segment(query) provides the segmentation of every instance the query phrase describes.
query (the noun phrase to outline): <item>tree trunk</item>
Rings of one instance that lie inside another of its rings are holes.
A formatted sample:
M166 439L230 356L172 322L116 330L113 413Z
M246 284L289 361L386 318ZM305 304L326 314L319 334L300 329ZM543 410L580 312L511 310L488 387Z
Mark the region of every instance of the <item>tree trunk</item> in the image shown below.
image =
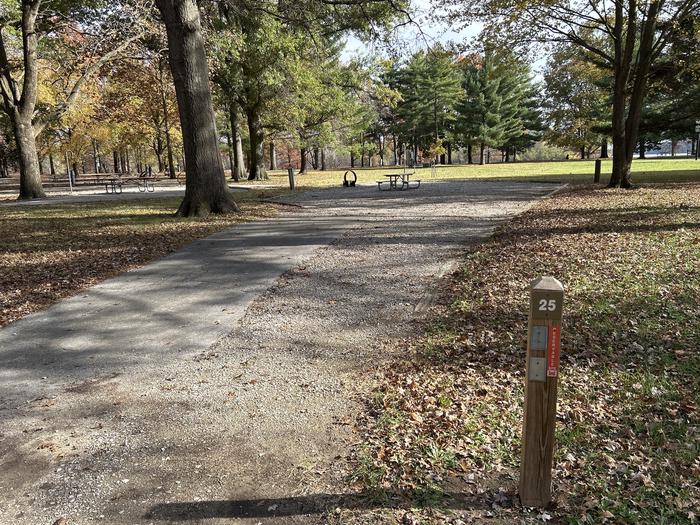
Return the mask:
M605 159L609 158L608 147L608 141L606 137L601 143L601 151L600 158Z
M580 156L581 160L584 160L585 158L586 151L585 146L580 146Z
M250 140L250 149L249 162L250 166L248 180L263 180L268 179L264 164L264 135L261 116L258 108L253 108L247 111L247 117Z
M355 167L355 157L354 152L351 151L350 156L350 167L353 168Z
M312 158L312 166L314 170L318 170L320 165L319 162L319 150L318 146L313 147Z
M233 180L237 181L243 178L245 174L240 127L237 110L233 107L229 107L229 115L230 127L234 149L234 159L232 175Z
M395 166L399 164L398 158L397 143L396 136L392 134L393 148L393 163Z
M301 148L300 151L300 169L299 174L306 174L307 172L307 149L305 148Z
M159 173L164 172L165 167L163 161L162 155L163 151L162 137L161 137L160 132L156 137L156 141L154 145L154 150L157 156L158 170Z
M163 113L163 124L166 146L168 174L170 179L176 179L176 175L174 158L170 128L170 118L167 104L167 100L162 68L163 68L163 62L159 55L159 79L161 95L161 106Z
M235 162L234 157L234 150L233 143L231 135L230 130L227 130L225 134L227 142L228 150L228 154L229 166L232 180L233 179L234 167Z
M20 191L19 200L42 198L46 197L42 184L33 126L31 120L31 115L25 116L18 112L16 112L12 120L18 155L20 175Z
M622 2L615 3L616 19L614 31L615 41L615 53L613 111L613 172L609 186L614 187L618 185L624 188L631 188L631 168L638 136L642 113L642 108L646 92L650 67L653 57L654 39L658 17L661 5L658 1L654 0L648 4L643 22L637 25L637 8L630 9L626 18L627 28L623 49L622 22L624 15ZM627 105L627 87L629 83L629 72L633 67L633 80L628 103Z
M98 174L100 171L100 163L98 147L97 141L94 139L92 140L93 156L93 160L95 173Z
M40 6L40 0L26 0L18 4L21 8L21 31L24 69L21 84L21 97L17 95L16 90L7 88L7 80L4 75L2 90L5 111L10 118L16 143L19 164L20 178L20 193L18 198L22 200L26 199L43 198L45 194L42 185L33 121L38 90L38 62L37 58L38 38L35 26ZM11 74L4 42L0 40L1 51L0 55L1 67L7 77Z
M447 144L447 164L450 165L452 164L452 149L451 142L448 141Z
M49 152L49 159L50 175L55 178L56 174L55 167L54 159L52 154L53 153Z
M671 156L674 157L676 156L677 140L677 139L673 138L675 139L671 139Z
M277 163L275 146L274 141L270 141L269 145L270 165L270 170L276 170L277 168Z
M473 162L473 156L472 145L470 142L467 146L467 162L468 164L472 164Z
M613 88L612 106L613 104L612 122L613 164L609 187L618 187L622 180L626 167L625 114L627 95L627 85L629 72L632 61L633 47L637 32L636 25L636 8L630 11L629 16L625 18L623 2L616 2L615 7L615 22L613 30L614 43ZM628 25L625 37L625 24Z
M177 211L177 216L190 216L205 217L211 213L227 213L239 210L226 184L222 161L219 154L217 134L209 84L209 72L198 8L194 0L155 0L166 26L171 69L177 97L186 161L186 189L184 198Z
M484 165L484 161L485 159L484 157L485 145L486 144L482 143L480 145L480 158L479 163L480 165Z
M326 156L325 148L321 148L320 154L321 162L321 169L322 171L326 171L327 169Z
M639 140L639 145L638 143L639 151L639 159L646 159L646 142L643 136Z

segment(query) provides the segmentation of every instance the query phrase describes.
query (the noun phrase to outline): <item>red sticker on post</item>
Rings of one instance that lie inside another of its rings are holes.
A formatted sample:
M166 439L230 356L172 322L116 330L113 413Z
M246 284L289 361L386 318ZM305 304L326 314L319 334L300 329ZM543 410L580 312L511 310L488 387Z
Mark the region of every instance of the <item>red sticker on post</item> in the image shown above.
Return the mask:
M560 345L560 326L550 326L549 332L547 354L547 371L546 373L547 377L558 377Z

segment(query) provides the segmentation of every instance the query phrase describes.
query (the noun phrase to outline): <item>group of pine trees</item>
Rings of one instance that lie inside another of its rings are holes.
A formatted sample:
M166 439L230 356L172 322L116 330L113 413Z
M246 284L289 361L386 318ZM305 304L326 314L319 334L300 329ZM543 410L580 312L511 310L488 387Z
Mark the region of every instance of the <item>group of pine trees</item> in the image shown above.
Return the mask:
M539 140L544 126L541 119L536 85L527 65L511 56L490 52L465 56L438 47L415 54L404 64L388 64L382 77L387 86L398 93L396 106L382 115L385 133L394 138L395 152L400 151L403 144L410 145L408 159L417 160L421 152L427 157L435 156L437 161L451 164L453 148L466 148L468 163L474 162L473 148L478 151L478 162L484 164L487 147L501 150L505 160L514 160L518 151L523 151Z

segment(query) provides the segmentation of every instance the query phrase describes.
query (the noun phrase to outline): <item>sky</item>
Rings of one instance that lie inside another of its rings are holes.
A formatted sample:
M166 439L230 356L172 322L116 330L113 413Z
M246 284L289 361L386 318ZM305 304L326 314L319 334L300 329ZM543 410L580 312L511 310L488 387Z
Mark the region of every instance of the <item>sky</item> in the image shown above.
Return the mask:
M461 30L455 27L451 27L448 23L434 21L432 16L434 11L430 4L430 0L412 0L412 12L418 25L409 25L399 29L397 37L398 45L404 55L409 55L418 50L439 43L446 43L450 42L461 43L477 35L481 28L481 24L473 24L466 28ZM343 55L344 60L370 53L374 50L352 36L347 41Z
M412 0L412 11L415 19L419 26L409 25L402 28L397 36L402 56L409 56L420 49L426 48L438 43L446 43L450 42L462 44L477 36L483 27L482 23L475 23L465 28L460 29L456 23L453 27L448 22L434 20L434 10L430 4L430 0ZM343 60L349 61L353 57L368 55L375 51L381 52L381 49L373 49L354 37L350 37L347 42L342 56ZM541 81L547 58L543 55L531 65L534 80Z

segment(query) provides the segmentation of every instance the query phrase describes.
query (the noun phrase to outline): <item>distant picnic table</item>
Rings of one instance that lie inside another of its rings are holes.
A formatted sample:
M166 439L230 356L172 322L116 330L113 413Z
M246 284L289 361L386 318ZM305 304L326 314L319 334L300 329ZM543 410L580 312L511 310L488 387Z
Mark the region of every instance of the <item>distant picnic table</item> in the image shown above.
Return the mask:
M105 191L107 193L122 193L122 185L131 183L136 185L139 192L154 192L157 179L155 176L149 175L146 170L137 177L122 178L121 176L115 176L104 179Z
M381 190L384 185L388 184L388 189L391 190L418 189L420 185L420 179L415 179L411 181L410 178L416 172L407 172L403 173L393 173L383 175L390 180L377 181L378 189ZM401 182L399 185L399 179Z

